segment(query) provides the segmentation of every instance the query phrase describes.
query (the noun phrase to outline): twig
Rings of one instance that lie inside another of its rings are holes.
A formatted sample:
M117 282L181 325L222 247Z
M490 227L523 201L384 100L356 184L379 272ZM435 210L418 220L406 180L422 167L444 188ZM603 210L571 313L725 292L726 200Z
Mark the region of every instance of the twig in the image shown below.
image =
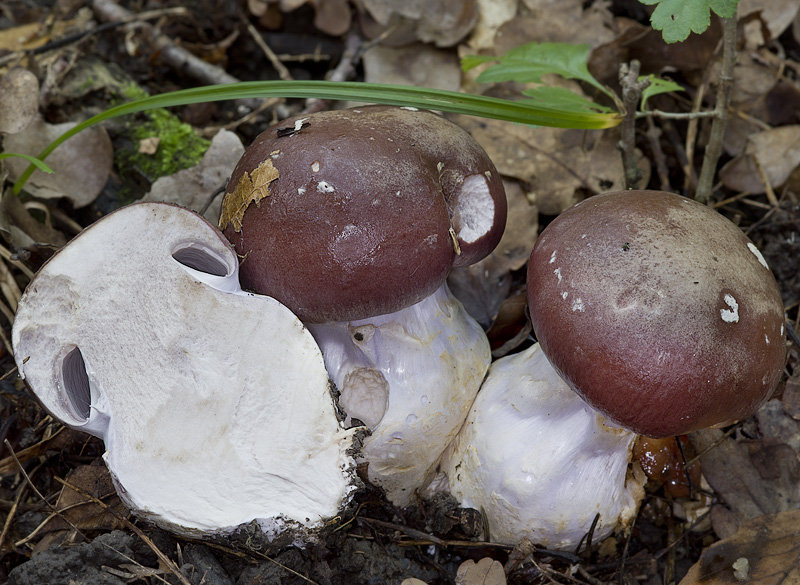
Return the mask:
M227 73L224 69L204 61L182 47L177 45L157 28L149 23L139 22L138 28L161 60L175 70L194 78L203 83L208 85L239 83L239 79ZM93 10L102 18L108 21L117 21L136 18L133 13L122 7L113 0L92 0L91 5ZM249 99L236 102L253 110L259 104L260 100Z
M653 154L660 183L660 189L664 191L672 191L669 179L669 171L667 166L665 156L660 141L662 133L661 129L656 126L652 118L648 118L648 130L646 135L650 143Z
M638 187L643 175L637 163L635 154L636 140L636 111L644 89L649 86L650 82L647 78L639 81L640 67L640 61L632 60L630 64L621 64L619 78L622 89L622 97L625 114L621 126L621 137L618 146L622 155L624 172L625 188L630 189Z
M722 152L724 138L728 115L728 108L733 86L736 57L737 27L737 19L735 14L732 18L723 18L723 53L721 70L718 84L715 110L718 116L713 120L709 141L706 147L695 198L699 203L706 203L709 199L711 194L718 161Z
M287 68L283 64L258 32L249 20L242 14L242 20L247 29L247 31L271 63L278 73L280 78L285 81L292 80L292 76Z
M123 522L127 528L134 532L158 557L161 562L172 572L183 585L192 585L182 573L175 563L161 551L143 531L111 506L96 497L82 488L74 485L60 478L54 477L56 481L64 486L89 499L104 510Z

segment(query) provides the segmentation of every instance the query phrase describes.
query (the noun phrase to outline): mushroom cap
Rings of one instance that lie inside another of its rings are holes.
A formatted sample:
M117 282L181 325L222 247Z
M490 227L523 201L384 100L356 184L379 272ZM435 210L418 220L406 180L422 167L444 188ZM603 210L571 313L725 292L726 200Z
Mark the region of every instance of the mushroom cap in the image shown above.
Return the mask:
M499 241L505 224L506 204L501 178L486 154L467 132L434 113L408 108L375 106L320 113L288 119L262 133L247 150L232 174L222 208L220 227L243 259L240 274L243 288L272 296L293 310L303 321L313 323L359 319L394 312L424 299L440 286L453 265L471 264L488 254Z
M542 232L532 252L528 270L528 293L532 325L545 353L570 386L590 404L613 421L640 434L655 437L675 435L744 418L752 413L767 399L779 381L783 369L785 346L783 305L775 279L757 248L735 225L706 206L674 194L652 191L627 191L594 196L563 212Z
M319 529L347 503L354 488L353 435L339 424L322 356L310 333L292 313L273 299L242 292L237 279L238 261L228 242L213 225L189 210L165 203L139 203L120 209L87 228L42 266L19 302L12 334L15 358L22 377L48 411L69 426L102 437L106 446L105 460L123 501L135 512L177 533L208 536L231 532L241 524L256 521L268 537L295 539Z

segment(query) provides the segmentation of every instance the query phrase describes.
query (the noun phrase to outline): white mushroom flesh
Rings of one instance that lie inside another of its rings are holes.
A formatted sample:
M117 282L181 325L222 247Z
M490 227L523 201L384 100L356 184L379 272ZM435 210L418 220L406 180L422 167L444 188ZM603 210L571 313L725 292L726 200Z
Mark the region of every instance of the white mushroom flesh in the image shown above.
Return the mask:
M592 536L596 542L616 529L627 526L634 517L643 494L643 477L628 472L634 433L606 425L606 420L580 399L561 379L537 344L521 353L498 360L493 364L463 428L445 455L441 468L447 475L451 492L465 507L481 510L487 517L491 541L514 545L523 538L552 549L574 550L589 530L596 515L600 518Z
M408 505L416 490L428 482L443 451L456 435L482 382L491 360L489 343L482 329L444 285L427 299L395 313L362 320L309 326L322 350L329 373L341 393L340 403L350 418L358 419L371 427L372 434L364 440L363 455L368 464L369 481L384 488L389 498L397 505Z
M256 520L270 537L293 525L312 530L341 511L353 489L352 431L344 431L337 418L321 353L310 334L290 311L274 300L240 291L236 256L218 231L198 215L173 205L146 203L123 208L91 226L53 257L37 274L19 304L12 336L19 372L47 409L68 425L102 437L107 448L104 457L124 502L137 513L179 533L214 534L227 532L242 524Z

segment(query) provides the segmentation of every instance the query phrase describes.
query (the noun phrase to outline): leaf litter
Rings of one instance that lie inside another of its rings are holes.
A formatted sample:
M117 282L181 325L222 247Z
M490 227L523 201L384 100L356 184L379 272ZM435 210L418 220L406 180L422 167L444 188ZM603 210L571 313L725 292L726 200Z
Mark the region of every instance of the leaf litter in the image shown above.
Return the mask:
M449 504L425 502L406 510L393 509L376 490L369 493L355 519L331 538L304 551L290 549L268 557L257 551L183 541L145 525L147 542L92 497L121 513L106 468L99 463L103 444L54 423L14 379L8 345L4 339L0 393L0 505L0 582L58 584L68 570L92 583L163 582L268 583L485 583L597 583L620 579L629 583L796 583L800 534L800 390L797 345L789 345L785 382L756 416L728 429L702 431L691 436L704 476L688 498L674 499L653 479L632 533L585 545L578 555L539 550L524 543L512 550L475 539L475 516ZM340 0L272 3L250 0L244 15L229 7L164 18L157 25L165 37L186 39L224 68L243 80L272 75L262 50L245 34L227 42L242 17L253 19L294 78L324 78L332 62L318 48L348 30L376 40L368 78L411 84L454 78L456 58L477 53L487 64L525 43L573 42L590 44L588 70L596 80L617 90L618 64L637 57L644 73L675 81L688 91L652 96L652 109L686 112L713 105L719 32L714 12L725 14L730 0L694 3L701 10L686 14L687 0L661 0L655 23L672 35L689 35L685 44L666 44L649 28L648 14L638 2L505 2L497 18L483 18L486 2L467 1L398 4L371 0L359 14ZM800 163L795 151L800 121L800 16L794 0L741 0L740 13L744 43L737 60L736 82L717 209L740 225L760 247L780 282L789 322L798 328L800 299ZM525 250L532 247L538 227L579 199L623 184L615 134L531 128L454 116L483 144L506 179L513 219L500 248L477 269L450 277L477 294L468 304L492 334L493 348L506 353L526 342L524 295ZM48 127L84 118L83 108L103 106L103 86L69 81L84 58L112 60L151 93L192 85L192 80L138 40L135 28L121 36L100 31L40 54L32 51L66 35L100 26L88 2L58 3L51 12L19 5L0 17L0 76L16 89L0 91L4 152L17 148L14 137L33 125L41 135ZM8 178L2 206L7 243L0 248L3 272L14 284L3 287L3 334L6 338L15 302L33 272L61 242L119 203L109 161L112 145L98 137L100 147L63 146L91 170L68 163L53 186L30 183L19 204L11 204ZM201 165L158 180L142 175L135 191L198 209L223 184L240 147L273 121L302 111L303 103L287 100L252 115L227 104L186 107L180 114L200 128L226 127L239 137L216 138ZM708 128L701 120L693 134L685 121L656 120L660 150L643 133L638 142L643 164L661 157L675 191L693 183ZM543 83L601 99L599 87L535 76L527 80L478 78L469 71L461 79L464 90L520 99ZM37 65L44 65L42 121L33 118L39 91L29 83ZM712 27L705 35L688 34L707 13ZM585 73L567 60L561 71ZM663 18L664 10L679 17L676 26ZM77 184L67 182L70 168L77 171ZM80 493L55 480L62 477Z

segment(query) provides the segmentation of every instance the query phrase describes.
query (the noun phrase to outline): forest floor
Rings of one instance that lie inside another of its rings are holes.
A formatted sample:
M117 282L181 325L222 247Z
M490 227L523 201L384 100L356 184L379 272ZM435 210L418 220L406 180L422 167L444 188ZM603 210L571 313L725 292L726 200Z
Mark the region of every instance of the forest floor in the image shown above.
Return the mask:
M390 504L376 488L360 495L357 515L313 546L265 552L177 537L130 516L116 495L102 458L103 442L61 425L42 410L17 376L10 341L14 308L30 277L51 254L85 227L116 208L140 199L169 200L204 212L216 224L220 190L245 146L269 125L289 116L343 105L321 100L271 99L193 104L160 114L137 114L110 121L84 141L68 141L56 181L32 180L18 199L9 188L21 171L19 162L7 158L8 177L0 166L5 254L0 262L1 324L0 379L0 585L166 583L230 585L285 584L479 584L555 583L564 585L710 583L800 584L800 349L795 331L800 331L800 6L796 0L741 0L736 65L728 126L710 205L741 228L762 252L780 285L789 331L785 372L776 392L754 417L730 427L701 431L665 447L664 470L651 469L646 495L632 528L574 551L553 552L523 541L514 547L483 542L480 519L445 500L426 501L402 510ZM660 111L685 113L713 108L721 50L721 28L715 16L708 32L668 46L649 25L649 9L635 0L586 1L502 0L429 0L424 6L388 0L199 0L192 2L165 0L1 0L0 5L0 78L18 66L32 73L37 83L22 102L0 102L3 151L36 153L63 130L52 125L80 121L133 97L234 80L334 79L407 84L514 98L524 86L518 83L481 84L460 68L460 59L469 54L498 55L530 41L590 44L589 69L598 80L619 92L619 65L637 59L643 71L677 81L685 90L658 95L651 104ZM624 188L617 129L588 131L533 127L454 115L448 117L471 132L493 159L505 182L510 212L502 254L451 276L450 284L471 314L487 329L496 358L530 343L524 299L526 261L539 231L563 210L590 195ZM650 117L637 121L636 143L644 176L639 186L693 195L710 127L709 120ZM39 116L22 129L14 126L37 101ZM198 57L205 66L187 66L177 49Z

